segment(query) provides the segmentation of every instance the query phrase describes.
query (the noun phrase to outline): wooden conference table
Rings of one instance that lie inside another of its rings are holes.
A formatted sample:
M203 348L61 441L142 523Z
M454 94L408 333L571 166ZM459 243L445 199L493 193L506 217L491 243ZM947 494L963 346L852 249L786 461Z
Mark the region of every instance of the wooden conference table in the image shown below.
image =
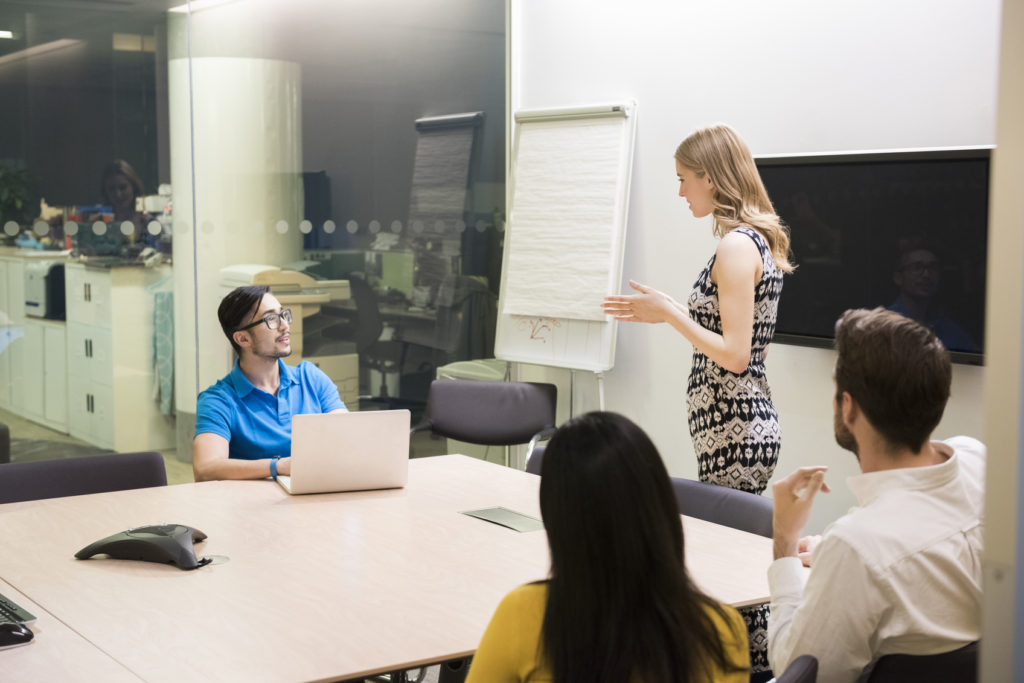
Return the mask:
M549 559L544 532L521 533L457 513L499 505L539 518L539 477L464 456L452 455L411 460L407 489L290 497L270 481L211 482L0 505L0 591L39 616L32 645L0 651L0 678L3 682L60 680L149 681L312 681L356 677L472 655L498 602L512 587L546 577ZM766 601L768 594L765 572L772 555L770 539L684 517L688 567L697 583L718 600L738 606ZM91 542L129 527L173 522L196 527L209 535L196 549L197 556L226 556L229 560L186 572L169 565L107 559L75 560L73 554Z

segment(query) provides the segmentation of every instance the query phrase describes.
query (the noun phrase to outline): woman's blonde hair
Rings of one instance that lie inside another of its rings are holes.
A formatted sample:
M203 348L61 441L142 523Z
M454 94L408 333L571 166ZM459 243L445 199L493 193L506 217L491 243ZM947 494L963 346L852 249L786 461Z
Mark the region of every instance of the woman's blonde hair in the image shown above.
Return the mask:
M679 145L674 156L680 165L694 172L701 178L708 176L713 186L713 202L714 234L719 237L736 228L745 225L758 231L767 242L777 267L787 273L793 272L794 266L789 260L790 246L789 230L775 212L747 145L735 130L724 123L697 129Z

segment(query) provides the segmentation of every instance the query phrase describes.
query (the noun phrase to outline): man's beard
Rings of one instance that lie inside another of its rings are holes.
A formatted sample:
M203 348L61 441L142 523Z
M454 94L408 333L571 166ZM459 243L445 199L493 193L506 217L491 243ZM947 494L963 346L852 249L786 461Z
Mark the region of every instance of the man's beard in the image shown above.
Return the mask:
M853 453L859 458L858 445L854 436L844 423L840 412L838 408L834 412L834 434L836 442L840 447Z
M269 352L255 351L254 349L254 355L258 357L269 359L275 359L284 358L290 356L293 351L290 345L289 345L288 349L283 351L278 349L276 343L275 343Z

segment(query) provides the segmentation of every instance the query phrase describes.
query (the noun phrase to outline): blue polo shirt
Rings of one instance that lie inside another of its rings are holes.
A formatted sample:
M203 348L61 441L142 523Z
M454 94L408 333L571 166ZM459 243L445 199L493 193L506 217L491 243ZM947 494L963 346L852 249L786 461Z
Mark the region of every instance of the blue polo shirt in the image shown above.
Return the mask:
M345 407L334 384L325 373L307 360L294 367L286 365L279 358L280 385L276 396L256 387L244 376L236 358L232 372L198 395L196 434L207 433L217 434L229 440L229 458L253 460L277 456L290 457L292 415L324 413Z

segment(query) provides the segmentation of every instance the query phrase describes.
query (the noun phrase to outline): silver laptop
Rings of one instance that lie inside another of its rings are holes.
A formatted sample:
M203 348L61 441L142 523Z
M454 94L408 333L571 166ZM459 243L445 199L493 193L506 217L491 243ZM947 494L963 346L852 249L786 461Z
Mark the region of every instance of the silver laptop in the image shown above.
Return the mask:
M410 415L408 409L358 412L295 415L292 420L291 476L278 476L277 482L290 494L301 494L400 488L406 486L408 474Z

